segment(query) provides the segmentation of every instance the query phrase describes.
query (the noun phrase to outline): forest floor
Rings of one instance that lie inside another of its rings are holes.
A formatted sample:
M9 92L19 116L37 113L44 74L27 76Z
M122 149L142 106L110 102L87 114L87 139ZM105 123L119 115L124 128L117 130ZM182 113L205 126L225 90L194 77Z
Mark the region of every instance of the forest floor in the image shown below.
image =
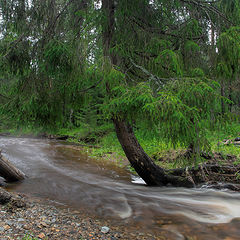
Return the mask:
M77 210L60 207L52 205L37 199L34 199L22 194L18 195L13 193L13 198L21 201L20 205L13 202L4 205L0 205L0 239L3 240L72 240L94 240L102 239L106 240L129 239L133 240L136 239L143 240L164 239L169 239L169 234L167 238L167 233L160 233L159 237L153 235L142 231L136 227L118 225L103 219L97 219L89 214L85 214ZM103 227L107 226L107 230L104 234Z

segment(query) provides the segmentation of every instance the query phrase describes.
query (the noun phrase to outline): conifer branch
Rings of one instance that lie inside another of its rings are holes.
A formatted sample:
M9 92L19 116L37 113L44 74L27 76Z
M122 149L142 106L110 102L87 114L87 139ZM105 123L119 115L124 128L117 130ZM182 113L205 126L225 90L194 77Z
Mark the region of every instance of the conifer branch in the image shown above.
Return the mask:
M213 2L207 1L208 2L196 0L180 0L181 2L195 5L201 7L203 9L207 10L216 14L222 18L230 24L233 25L235 24L229 20L225 14L224 14L215 7L211 5L214 3L216 3L216 1Z
M7 99L11 99L10 98L0 93L0 97Z
M92 89L97 87L102 81L104 79L100 79L97 83L85 89L78 91L78 93L84 93Z
M173 37L179 39L179 38L183 38L183 36L169 32L161 30L163 29L157 28L156 28L148 26L141 24L133 18L129 18L130 20L131 21L139 27L145 31L149 32L153 34L165 35L166 36ZM190 38L186 37L186 39L193 40L198 40L203 38L204 36L205 35L202 35L193 37Z
M141 70L142 72L148 76L149 76L149 80L150 82L152 81L157 82L160 84L158 85L164 86L164 85L166 81L166 80L170 80L166 78L160 78L157 76L153 74L146 69L144 67L137 64L130 58L131 63L137 68Z

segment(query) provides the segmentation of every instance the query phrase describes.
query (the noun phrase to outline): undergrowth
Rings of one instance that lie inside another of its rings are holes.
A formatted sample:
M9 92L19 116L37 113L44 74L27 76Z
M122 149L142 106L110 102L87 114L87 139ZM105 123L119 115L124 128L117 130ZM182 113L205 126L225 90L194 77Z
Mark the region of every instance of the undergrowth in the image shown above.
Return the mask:
M155 162L159 165L165 168L172 168L184 166L184 161L176 162L177 156L185 151L186 147L179 145L175 146L175 150L172 145L172 144L164 140L152 133L144 131L140 129L136 129L135 132L137 138L144 149L148 155L152 157ZM235 137L240 137L240 125L237 123L233 123L220 128L215 128L213 131L207 130L207 138L211 146L212 152L216 152L220 153L225 159L229 155L236 156L237 161L236 163L240 162L240 146L236 146L232 143L228 145L224 145L223 142L224 139L228 139L234 141ZM125 156L116 136L115 132L112 131L101 138L97 143L100 148L95 148L91 150L91 155L98 157L105 157L108 153L110 156L113 152L119 156L123 157ZM202 159L203 162L207 160Z
M84 124L77 128L46 129L41 128L23 127L16 129L8 129L7 131L16 136L23 135L32 135L36 136L42 133L53 134L62 136L63 135L71 136L68 141L85 145L90 156L96 158L106 158L108 159L115 158L115 162L120 166L126 166L126 158L121 146L118 140L112 123L107 123L100 126L90 127L88 124ZM156 132L152 132L148 129L140 128L135 128L135 134L141 145L148 155L159 165L165 168L172 168L184 166L185 162L176 162L177 156L183 152L187 148L178 144L173 149L173 145L165 139L162 139ZM240 137L240 123L235 123L227 124L224 127L220 126L215 126L214 130L206 130L207 138L211 146L212 152L219 152L223 157L227 158L228 155L232 155L236 156L236 163L240 163L240 146L236 146L232 143L228 145L223 144L223 139L228 139L233 141L236 137ZM87 149L89 144L92 149ZM3 128L0 132L6 132ZM123 164L124 160L125 164Z
M234 141L236 137L240 137L240 124L238 123L230 123L232 124L227 124L224 128L220 128L215 131L208 131L207 136L211 145L211 147L212 151L222 153L223 157L227 157L227 155L233 155L237 157L237 160L240 164L240 146L237 146L232 143L228 145L223 143L223 140L229 140Z

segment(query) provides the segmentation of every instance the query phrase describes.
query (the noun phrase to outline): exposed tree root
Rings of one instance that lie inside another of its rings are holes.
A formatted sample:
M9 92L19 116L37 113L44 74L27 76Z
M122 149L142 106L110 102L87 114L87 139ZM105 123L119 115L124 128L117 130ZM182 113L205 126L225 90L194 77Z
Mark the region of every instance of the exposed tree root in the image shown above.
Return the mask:
M191 181L197 185L204 184L208 184L219 189L222 188L227 188L236 191L240 191L240 187L238 185L240 182L239 178L240 176L240 167L239 165L235 166L227 164L221 165L217 164L213 164L205 163L207 164L202 164L197 167L187 168L182 168L174 169L167 171L172 175L179 176L185 178L189 178L193 180Z

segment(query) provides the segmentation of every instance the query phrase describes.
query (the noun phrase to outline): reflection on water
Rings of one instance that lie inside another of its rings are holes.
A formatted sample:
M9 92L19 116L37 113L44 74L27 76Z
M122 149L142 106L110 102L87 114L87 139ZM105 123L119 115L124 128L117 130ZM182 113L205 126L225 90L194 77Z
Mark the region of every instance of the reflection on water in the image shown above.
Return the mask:
M200 239L206 239L206 234L210 234L213 239L224 239L225 236L239 236L240 232L237 227L240 222L236 218L240 218L240 194L227 191L219 191L208 189L194 189L158 187L147 187L141 179L133 176L126 171L99 161L91 159L68 146L58 142L51 142L47 140L11 138L2 138L0 142L0 146L3 150L5 155L27 175L28 179L20 183L8 185L8 188L13 191L28 193L55 201L68 206L87 209L100 216L110 217L114 219L120 219L122 224L127 223L136 223L148 226L149 229L163 228L180 236L182 233L195 234Z

